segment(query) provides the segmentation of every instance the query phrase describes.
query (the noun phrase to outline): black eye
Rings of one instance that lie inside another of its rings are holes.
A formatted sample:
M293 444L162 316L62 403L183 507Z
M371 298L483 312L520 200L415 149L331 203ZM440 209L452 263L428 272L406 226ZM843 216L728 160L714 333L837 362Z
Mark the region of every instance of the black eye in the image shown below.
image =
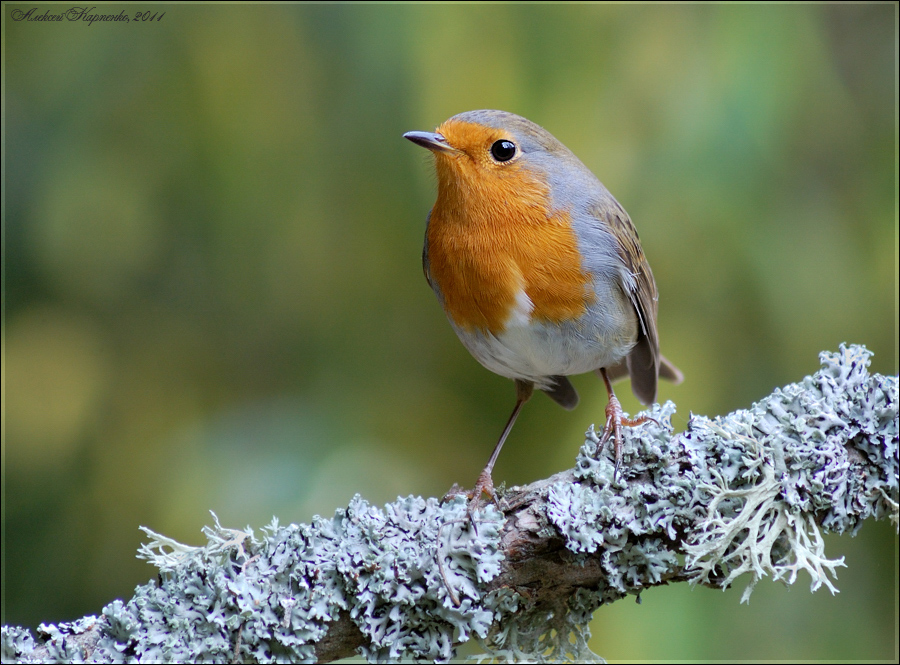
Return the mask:
M516 155L516 146L513 142L506 140L497 140L491 147L491 153L495 160L499 162L506 162Z

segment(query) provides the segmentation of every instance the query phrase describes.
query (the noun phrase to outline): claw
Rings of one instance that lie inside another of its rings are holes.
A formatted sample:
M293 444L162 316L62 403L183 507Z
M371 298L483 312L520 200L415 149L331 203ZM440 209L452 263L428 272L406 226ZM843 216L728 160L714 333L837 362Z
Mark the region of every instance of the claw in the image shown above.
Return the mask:
M480 474L473 489L468 491L461 488L458 484L454 484L440 502L443 503L458 496L465 496L467 499L467 513L469 520L477 536L477 523L474 516L474 511L481 507L482 498L486 494L499 510L500 506L499 500L495 491L492 478L490 471L486 468Z
M608 391L609 399L606 409L607 418L603 434L598 442L597 453L598 458L610 438L614 438L615 460L613 482L617 479L622 460L622 436L621 429L626 426L633 427L649 422L660 424L657 420L648 416L641 416L637 418L631 419L625 417L620 403L614 393L604 370L600 370Z

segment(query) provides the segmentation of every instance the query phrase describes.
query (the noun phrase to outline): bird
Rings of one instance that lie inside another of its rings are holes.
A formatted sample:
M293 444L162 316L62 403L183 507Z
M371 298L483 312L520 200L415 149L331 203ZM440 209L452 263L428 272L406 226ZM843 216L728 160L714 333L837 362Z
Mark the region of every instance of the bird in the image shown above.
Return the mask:
M423 256L424 274L462 344L486 369L515 381L516 402L492 453L469 496L475 503L485 495L497 502L492 475L494 464L524 404L537 387L565 409L574 409L580 399L568 376L596 371L608 392L607 419L597 454L612 437L615 447L614 479L622 461L621 428L645 423L650 417L626 418L611 383L628 375L634 395L646 406L656 401L658 377L680 384L682 371L660 354L657 327L658 291L631 218L595 175L564 145L541 126L519 115L499 110L475 110L454 115L432 131L409 131L402 136L433 153L437 177L437 199L427 218Z

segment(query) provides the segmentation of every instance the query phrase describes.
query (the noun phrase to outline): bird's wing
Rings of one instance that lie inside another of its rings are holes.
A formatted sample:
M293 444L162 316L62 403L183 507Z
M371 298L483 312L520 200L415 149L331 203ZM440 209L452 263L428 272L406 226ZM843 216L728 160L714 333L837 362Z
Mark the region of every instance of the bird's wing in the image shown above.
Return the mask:
M628 372L631 378L632 390L642 403L649 404L655 401L659 371L659 343L657 329L658 292L651 269L643 253L637 232L628 215L613 198L612 205L605 205L599 212L605 215L610 231L619 242L618 247L619 256L624 267L622 286L633 304L639 320L638 339L627 360Z

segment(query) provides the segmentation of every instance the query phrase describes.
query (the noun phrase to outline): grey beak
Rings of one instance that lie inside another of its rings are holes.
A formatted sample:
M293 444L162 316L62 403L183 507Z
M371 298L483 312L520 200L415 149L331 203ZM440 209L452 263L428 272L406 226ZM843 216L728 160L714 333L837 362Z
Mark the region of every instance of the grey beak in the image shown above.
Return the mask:
M426 148L433 151L450 152L456 152L455 148L449 145L445 137L438 133L419 131L411 131L404 134L403 137L422 147Z

